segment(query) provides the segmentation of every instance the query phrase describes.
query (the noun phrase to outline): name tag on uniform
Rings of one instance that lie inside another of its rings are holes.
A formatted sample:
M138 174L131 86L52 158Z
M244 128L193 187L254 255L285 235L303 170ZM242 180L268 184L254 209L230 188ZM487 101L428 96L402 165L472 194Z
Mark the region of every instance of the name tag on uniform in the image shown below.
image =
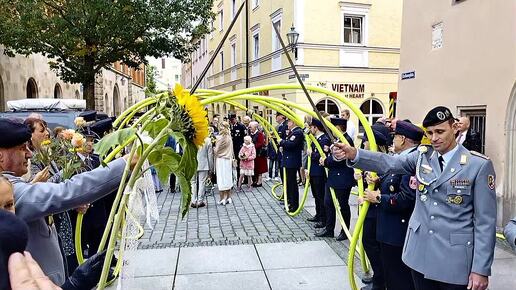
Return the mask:
M291 136L290 139L290 141L294 141L296 137L295 136Z
M433 171L433 170L429 165L423 164L420 166L423 168L423 172L425 173L429 173Z

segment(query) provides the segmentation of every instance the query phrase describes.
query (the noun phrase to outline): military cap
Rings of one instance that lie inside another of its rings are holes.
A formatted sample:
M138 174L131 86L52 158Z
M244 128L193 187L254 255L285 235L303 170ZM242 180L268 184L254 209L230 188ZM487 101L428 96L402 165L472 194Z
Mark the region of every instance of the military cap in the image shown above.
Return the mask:
M386 127L380 124L375 124L371 127L377 145L387 146L391 146L389 145L393 143L390 136L389 131ZM363 142L368 141L367 135L365 134L364 133Z
M103 120L109 118L109 116L105 113L98 112L97 115L97 120Z
M99 135L91 129L91 126L87 126L82 128L80 129L82 130L78 131L86 137L91 137L96 139L100 139Z
M277 113L276 111L276 116L282 116L286 117L284 114L278 111Z
M418 127L417 126L405 121L397 121L396 124L395 134L403 135L404 136L412 140L420 142L424 135L424 134L423 130Z
M23 144L31 139L32 135L30 128L26 125L22 123L14 121L10 119L4 118L0 118L0 136L4 136L0 140L0 148L9 148L17 146Z
M422 124L426 129L426 127L438 125L445 122L449 120L454 120L454 118L450 110L447 108L443 106L438 106L429 111L425 117Z
M98 121L89 127L89 128L91 131L99 136L103 136L104 134L112 129L113 120L110 118L106 118L108 119L105 119Z
M313 118L311 124L309 125L316 127L320 130L324 130L324 128L323 124L320 120Z
M339 125L343 125L343 126L347 125L347 120L343 118L331 118L330 120L332 124L336 126Z
M228 119L235 119L237 115L235 114L237 113L231 112L229 113L228 114Z
M85 111L81 113L80 112L79 117L83 117L83 118L86 122L90 122L95 121L97 116L97 112L95 111Z

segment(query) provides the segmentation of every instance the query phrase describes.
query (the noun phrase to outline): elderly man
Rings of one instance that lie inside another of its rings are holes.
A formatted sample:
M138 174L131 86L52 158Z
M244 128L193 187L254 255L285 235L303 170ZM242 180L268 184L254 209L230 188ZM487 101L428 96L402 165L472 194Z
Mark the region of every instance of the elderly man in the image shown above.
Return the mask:
M350 119L350 110L348 109L344 109L341 114L341 118L347 120L347 127L346 132L351 138L353 141L357 137L356 126Z
M58 240L56 229L52 221L52 215L75 208L84 204L91 203L112 192L118 187L126 164L127 156L110 162L107 167L97 169L77 175L61 183L38 183L30 184L19 178L27 172L28 159L33 156L27 145L31 137L30 129L25 125L8 119L0 119L0 135L4 136L0 141L0 169L9 180L13 183L16 209L16 215L23 219L29 225L29 237L27 249L41 266L46 275L56 284L61 285L65 282L65 271ZM136 158L130 162L133 167L136 163Z
M458 128L459 130L456 139L457 143L463 145L466 149L471 150L478 152L482 152L482 146L480 137L478 132L470 130L470 121L469 117L459 117L457 120Z
M381 174L390 173L416 175L416 205L409 222L402 258L406 265L411 268L415 289L419 290L442 289L464 289L483 290L487 288L494 254L496 227L496 207L495 174L492 162L487 157L473 151L469 151L456 142L455 135L457 128L450 110L445 107L435 107L424 118L423 125L427 130L427 134L433 147L419 146L417 151L405 155L391 156L384 154L359 150L343 144L338 144L333 148L336 158L346 158L351 165L364 170L375 171Z
M262 177L263 173L266 173L268 169L267 164L267 147L266 143L265 134L259 130L258 122L252 121L249 126L249 133L252 139L256 152L256 157L254 161L254 168L253 187L262 187Z

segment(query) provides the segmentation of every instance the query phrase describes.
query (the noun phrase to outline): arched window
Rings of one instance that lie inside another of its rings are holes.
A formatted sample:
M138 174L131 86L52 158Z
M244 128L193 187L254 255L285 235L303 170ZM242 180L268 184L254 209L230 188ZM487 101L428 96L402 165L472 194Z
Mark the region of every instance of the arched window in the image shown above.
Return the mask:
M367 99L360 107L360 109L364 114L371 125L375 123L379 118L383 117L384 111L382 104L377 100L375 99ZM363 127L361 123L360 126L360 131L363 131Z
M113 110L114 116L119 116L121 112L120 109L121 109L120 102L119 89L118 84L115 84L115 86L113 92Z
M38 96L38 90L36 80L35 82L34 78L29 78L28 83L27 81L26 96L28 98L37 98Z
M111 114L109 104L109 98L107 92L104 97L104 113L108 114L109 115Z
M227 107L225 103L223 106L223 114L226 115L227 115Z
M221 113L220 108L220 104L217 104L217 105L216 109L217 107L216 113L220 115Z
M77 99L81 99L81 97L78 89L77 91L76 89L75 94L75 98Z
M5 111L5 105L4 92L3 81L0 75L0 111Z
M338 105L333 101L329 99L321 99L316 105L316 106L319 111L323 111L328 113L328 114L340 116L340 109Z
M54 88L54 99L58 99L62 98L62 91L60 86L57 82Z

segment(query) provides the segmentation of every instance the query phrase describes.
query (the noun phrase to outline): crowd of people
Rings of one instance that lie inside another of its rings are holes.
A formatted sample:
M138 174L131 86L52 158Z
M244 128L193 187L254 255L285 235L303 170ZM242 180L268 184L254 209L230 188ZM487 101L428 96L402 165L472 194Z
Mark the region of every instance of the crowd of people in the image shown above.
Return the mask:
M352 227L349 201L352 189L361 181L366 189L358 199L359 204L370 203L364 222L362 242L374 274L369 288L394 290L459 289L487 289L494 254L496 219L495 173L490 159L481 154L482 144L477 132L473 132L466 117L454 118L450 110L444 107L436 107L427 114L420 127L409 120L381 118L371 126L375 142L371 143L366 133L360 137L347 109L339 117L320 112L324 120L306 117L304 129L281 113L276 114L276 135L248 116L238 117L234 112L223 118L216 114L210 121L210 133L197 153L197 170L192 180L192 209L208 206L206 193L215 183L219 193L218 205L224 206L233 203L232 194L263 186L263 181L280 181L286 188L286 211L293 212L299 208L299 186L309 182L315 202L315 215L307 220L314 223L315 237L335 237L338 207L346 229ZM129 161L127 155L109 163L107 167L101 167L99 158L93 151L93 143L111 129L111 119L99 120L94 112L82 116L84 123L77 132L85 137L80 150L66 153L69 160L77 160L82 165L69 177L56 161L45 162L43 151L54 141L73 139L75 135L65 128L58 127L51 131L42 117L35 115L21 121L0 118L0 170L0 217L11 211L12 224L21 223L20 233L11 234L22 240L11 244L24 246L17 250L2 239L0 274L10 273L10 280L1 276L0 289L9 289L9 280L13 289L23 289L23 283L47 286L34 289L77 289L92 289L98 280L105 252L97 250L113 200L113 192L117 189L126 163L136 164L138 156ZM83 229L83 248L89 262L77 265L73 234L77 213L86 213ZM324 123L334 125L347 142L333 144ZM507 225L505 234L511 246L516 248L516 220ZM165 144L181 155L181 149L172 137ZM349 236L342 227L335 240L345 241ZM170 175L170 195L176 190L175 177ZM307 146L306 137L310 133L318 142ZM156 179L156 192L164 191ZM420 144L426 135L430 144ZM5 221L0 226L0 233L4 233Z

